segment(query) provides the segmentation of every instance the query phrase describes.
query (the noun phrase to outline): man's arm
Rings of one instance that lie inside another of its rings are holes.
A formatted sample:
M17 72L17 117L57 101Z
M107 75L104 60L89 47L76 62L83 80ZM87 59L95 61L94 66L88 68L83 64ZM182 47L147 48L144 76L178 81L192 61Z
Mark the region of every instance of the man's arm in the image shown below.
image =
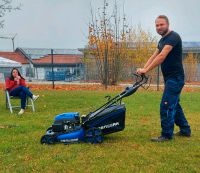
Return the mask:
M145 68L147 68L152 62L159 53L159 49L156 49L152 56L150 57L144 67Z
M137 73L142 74L144 74L148 72L154 68L162 63L165 59L169 53L172 49L173 47L170 45L165 45L161 52L157 55L149 65L143 68L137 70Z

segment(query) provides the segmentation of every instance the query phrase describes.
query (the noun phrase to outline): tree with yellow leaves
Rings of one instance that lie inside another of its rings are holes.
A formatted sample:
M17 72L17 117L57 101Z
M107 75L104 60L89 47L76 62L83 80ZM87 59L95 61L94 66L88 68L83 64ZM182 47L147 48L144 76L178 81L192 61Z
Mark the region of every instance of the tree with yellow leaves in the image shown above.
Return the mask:
M92 21L89 26L89 39L88 46L90 53L91 54L95 57L98 69L100 79L107 89L107 85L112 84L116 84L119 78L120 70L122 67L123 62L126 56L126 36L127 28L125 14L122 19L120 18L116 1L115 2L114 9L112 14L109 14L108 9L109 4L108 4L107 0L104 0L104 2L103 7L101 11L98 15L94 14L92 10L91 11Z
M92 9L91 12L92 19L89 25L88 49L90 54L94 56L97 64L99 78L107 89L107 85L115 85L119 80L124 78L128 73L128 75L133 72L132 70L139 63L145 62L147 58L149 58L155 49L156 45L156 39L152 36L150 32L143 31L140 25L135 29L128 27L126 16L123 12L123 16L120 16L120 11L115 0L113 11L110 15L109 12L110 7L107 0L104 0L103 8L98 8L98 14L94 13Z
M187 82L196 81L198 70L198 60L197 55L196 55L191 52L190 51L184 59L184 63L185 77L185 81Z

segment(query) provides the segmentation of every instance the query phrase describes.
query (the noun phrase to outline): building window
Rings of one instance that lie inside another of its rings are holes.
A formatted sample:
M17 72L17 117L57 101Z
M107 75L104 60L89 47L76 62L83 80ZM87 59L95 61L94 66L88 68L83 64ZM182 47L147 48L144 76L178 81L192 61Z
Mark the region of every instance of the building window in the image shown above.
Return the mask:
M57 71L66 71L66 68L57 68Z

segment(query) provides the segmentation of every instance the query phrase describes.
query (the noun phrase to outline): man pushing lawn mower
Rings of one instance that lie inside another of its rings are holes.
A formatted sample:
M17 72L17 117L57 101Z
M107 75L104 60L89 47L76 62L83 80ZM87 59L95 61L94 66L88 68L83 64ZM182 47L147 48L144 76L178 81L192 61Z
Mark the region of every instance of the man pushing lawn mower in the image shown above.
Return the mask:
M56 116L52 125L47 129L46 134L41 137L41 144L52 144L61 142L67 144L79 142L99 143L103 142L103 136L112 133L122 131L125 127L125 119L126 109L125 104L122 103L122 99L135 93L139 87L144 87L150 79L144 74L161 64L162 71L165 83L165 87L160 107L161 120L162 132L160 137L151 139L152 141L159 142L167 141L173 138L174 123L180 127L180 131L176 135L190 137L191 133L190 127L186 119L182 109L179 103L179 99L181 91L184 85L184 72L182 62L182 42L180 36L175 32L169 30L169 25L168 18L163 15L157 17L155 22L157 31L162 37L158 44L157 50L155 52L149 59L144 67L137 70L136 81L132 86L124 88L126 89L113 98L109 98L107 102L94 111L90 112L86 116L82 116L77 112L65 112Z
M162 36L159 42L156 50L152 56L149 59L143 68L136 69L138 74L145 74L157 66L161 64L161 69L163 74L165 87L160 105L160 114L162 131L160 137L150 139L154 142L161 142L170 140L173 138L174 122L180 129L180 131L174 135L180 136L191 137L191 130L187 120L186 119L183 111L179 102L180 98L181 91L184 85L184 73L182 61L182 42L180 36L176 32L169 30L169 21L166 15L161 15L156 18L155 22L156 28L157 33Z

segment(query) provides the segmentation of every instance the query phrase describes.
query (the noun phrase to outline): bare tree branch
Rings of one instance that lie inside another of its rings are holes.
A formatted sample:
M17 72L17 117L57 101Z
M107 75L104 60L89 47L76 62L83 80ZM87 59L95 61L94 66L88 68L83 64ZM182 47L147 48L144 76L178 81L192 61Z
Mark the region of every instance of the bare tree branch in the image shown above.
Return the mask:
M20 10L21 4L20 4L17 6L13 6L12 4L12 0L0 0L0 18L2 18L8 13L16 10ZM5 20L3 19L1 19L0 22L0 28L3 28Z

